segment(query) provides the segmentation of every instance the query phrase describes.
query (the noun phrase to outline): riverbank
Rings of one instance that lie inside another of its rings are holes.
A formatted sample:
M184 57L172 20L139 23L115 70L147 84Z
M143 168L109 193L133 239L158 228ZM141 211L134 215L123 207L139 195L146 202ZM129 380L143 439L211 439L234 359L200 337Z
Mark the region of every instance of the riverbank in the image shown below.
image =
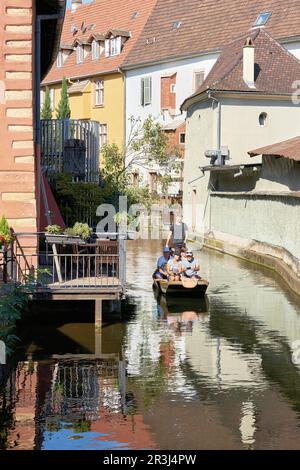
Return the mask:
M241 259L245 260L257 265L262 266L273 271L294 293L300 296L300 261L285 249L279 246L275 246L270 244L243 238L220 232L211 232L201 236L195 233L193 233L190 240L206 248Z

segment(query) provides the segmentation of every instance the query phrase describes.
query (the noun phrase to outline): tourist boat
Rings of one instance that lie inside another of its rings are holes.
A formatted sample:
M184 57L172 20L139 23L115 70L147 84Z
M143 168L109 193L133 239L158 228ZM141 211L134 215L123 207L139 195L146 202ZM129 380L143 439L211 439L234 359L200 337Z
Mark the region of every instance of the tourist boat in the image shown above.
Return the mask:
M163 279L157 279L153 278L154 283L154 287L159 290L163 294L169 296L177 296L199 298L204 297L206 293L209 283L206 279L185 279L178 281L171 281Z

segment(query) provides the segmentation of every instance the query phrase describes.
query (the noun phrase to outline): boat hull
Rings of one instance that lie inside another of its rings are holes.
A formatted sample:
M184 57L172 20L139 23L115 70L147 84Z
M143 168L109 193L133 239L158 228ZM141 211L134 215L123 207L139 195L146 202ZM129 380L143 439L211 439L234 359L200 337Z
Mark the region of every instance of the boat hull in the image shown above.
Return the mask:
M191 297L194 298L202 298L205 296L207 289L209 285L209 282L201 278L195 286L190 288L183 285L182 281L170 281L161 279L154 279L154 286L163 294L169 296Z

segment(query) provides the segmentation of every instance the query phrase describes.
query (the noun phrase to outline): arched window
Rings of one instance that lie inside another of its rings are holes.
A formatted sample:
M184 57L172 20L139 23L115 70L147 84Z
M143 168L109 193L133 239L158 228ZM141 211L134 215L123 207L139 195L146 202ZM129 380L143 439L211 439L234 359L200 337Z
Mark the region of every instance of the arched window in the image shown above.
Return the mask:
M262 127L266 126L267 122L268 115L266 114L268 113L262 112L259 116L259 125Z

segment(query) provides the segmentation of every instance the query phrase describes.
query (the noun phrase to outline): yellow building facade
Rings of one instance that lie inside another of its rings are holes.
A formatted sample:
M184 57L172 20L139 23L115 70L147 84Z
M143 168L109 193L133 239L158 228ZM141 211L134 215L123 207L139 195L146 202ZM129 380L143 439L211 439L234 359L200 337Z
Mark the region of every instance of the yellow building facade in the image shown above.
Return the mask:
M80 81L69 81L69 101L71 112L71 119L94 120L100 122L100 135L102 144L107 143L111 144L114 143L121 147L123 146L125 137L125 81L122 73L113 73L100 76L90 77ZM56 112L61 96L61 83L58 84L48 85L50 92L53 113L51 118L56 119ZM97 104L97 84L101 83L101 104ZM42 100L44 99L46 87L42 87Z

